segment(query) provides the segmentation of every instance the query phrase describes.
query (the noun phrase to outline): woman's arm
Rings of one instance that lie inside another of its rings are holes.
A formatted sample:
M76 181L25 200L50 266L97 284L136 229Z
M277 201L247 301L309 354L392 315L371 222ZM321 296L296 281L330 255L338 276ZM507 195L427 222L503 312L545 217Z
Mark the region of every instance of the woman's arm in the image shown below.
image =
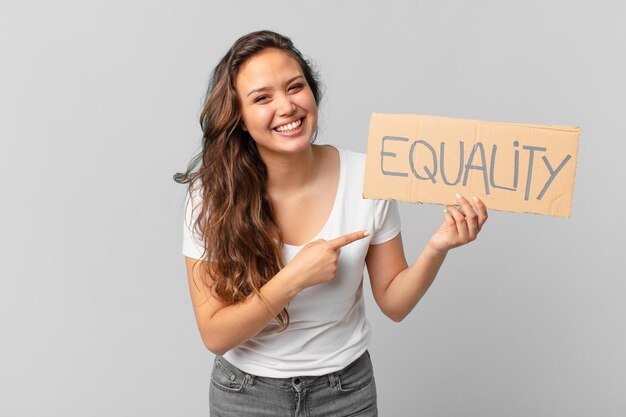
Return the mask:
M390 241L376 245L370 245L366 259L368 271L375 300L385 315L398 322L406 317L426 292L434 280L449 250L475 240L487 217L486 206L478 199L474 200L473 207L465 198L458 196L457 200L461 206L461 211L453 206L448 206L444 215L444 221L438 230L431 238L423 251L412 265L408 267L404 254L401 235L400 234Z
M404 255L401 233L390 241L376 245L371 245L366 256L366 261L372 289L375 300L384 314L397 323L406 317L426 292L435 278L437 273L447 254L434 251L427 246L422 253L409 268Z
M263 298L271 305L271 315L259 295L253 294L243 301L233 305L228 305L220 300L215 294L210 293L203 281L212 284L212 277L206 277L204 265L193 264L207 262L185 257L190 293L198 328L205 346L216 355L222 355L229 350L257 335L287 304L293 297L305 288L333 280L335 276L340 248L367 236L364 230L347 234L328 241L320 239L304 246L292 260L260 289Z
M217 355L222 355L233 347L258 334L284 307L298 293L293 285L294 280L290 279L289 271L284 268L259 290L270 305L273 315L270 315L265 305L258 295L254 295L241 302L234 305L228 305L224 303L217 297L209 292L202 280L205 273L202 262L185 256L190 293L196 320L200 334L205 345L210 351ZM200 263L194 267L195 262Z

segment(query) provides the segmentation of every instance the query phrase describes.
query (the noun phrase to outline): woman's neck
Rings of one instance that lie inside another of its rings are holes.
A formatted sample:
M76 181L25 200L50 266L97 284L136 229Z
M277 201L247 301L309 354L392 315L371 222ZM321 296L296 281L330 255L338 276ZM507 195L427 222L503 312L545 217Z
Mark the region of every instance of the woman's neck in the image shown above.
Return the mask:
M307 188L315 177L318 164L319 149L316 145L311 145L301 152L297 154L289 155L281 155L275 154L263 156L264 161L268 169L267 191L273 198L297 194Z

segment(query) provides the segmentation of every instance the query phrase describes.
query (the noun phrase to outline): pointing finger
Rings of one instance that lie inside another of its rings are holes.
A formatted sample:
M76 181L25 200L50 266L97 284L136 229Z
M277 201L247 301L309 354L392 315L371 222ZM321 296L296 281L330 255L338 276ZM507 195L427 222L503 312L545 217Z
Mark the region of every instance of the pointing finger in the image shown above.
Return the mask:
M328 242L335 250L347 245L355 241L363 238L369 235L369 231L360 231L358 232L353 232L339 237L328 241Z

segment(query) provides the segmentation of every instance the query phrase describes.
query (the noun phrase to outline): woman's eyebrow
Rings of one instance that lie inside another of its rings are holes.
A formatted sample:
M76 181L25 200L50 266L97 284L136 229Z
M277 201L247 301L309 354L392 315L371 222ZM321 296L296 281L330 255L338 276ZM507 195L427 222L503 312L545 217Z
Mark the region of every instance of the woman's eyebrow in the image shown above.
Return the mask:
M269 89L269 87L262 87L251 90L246 97L249 96L254 93L257 92ZM287 81L287 85L288 84L299 78L303 78L303 76L302 75L298 75L291 78Z

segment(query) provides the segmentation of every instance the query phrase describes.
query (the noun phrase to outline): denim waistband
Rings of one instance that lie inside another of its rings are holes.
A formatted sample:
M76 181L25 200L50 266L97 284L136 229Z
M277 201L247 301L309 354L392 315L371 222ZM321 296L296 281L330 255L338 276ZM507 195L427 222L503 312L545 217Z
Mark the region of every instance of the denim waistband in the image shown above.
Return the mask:
M339 381L339 376L352 368L361 366L370 361L369 351L365 350L361 356L342 369L331 373L314 376L308 375L280 378L259 376L245 372L234 365L221 356L215 357L215 366L221 367L223 371L231 373L233 379L238 377L243 379L247 385L253 385L258 381L281 388L299 390L304 387L311 387L317 385L325 385L329 384L333 388Z

